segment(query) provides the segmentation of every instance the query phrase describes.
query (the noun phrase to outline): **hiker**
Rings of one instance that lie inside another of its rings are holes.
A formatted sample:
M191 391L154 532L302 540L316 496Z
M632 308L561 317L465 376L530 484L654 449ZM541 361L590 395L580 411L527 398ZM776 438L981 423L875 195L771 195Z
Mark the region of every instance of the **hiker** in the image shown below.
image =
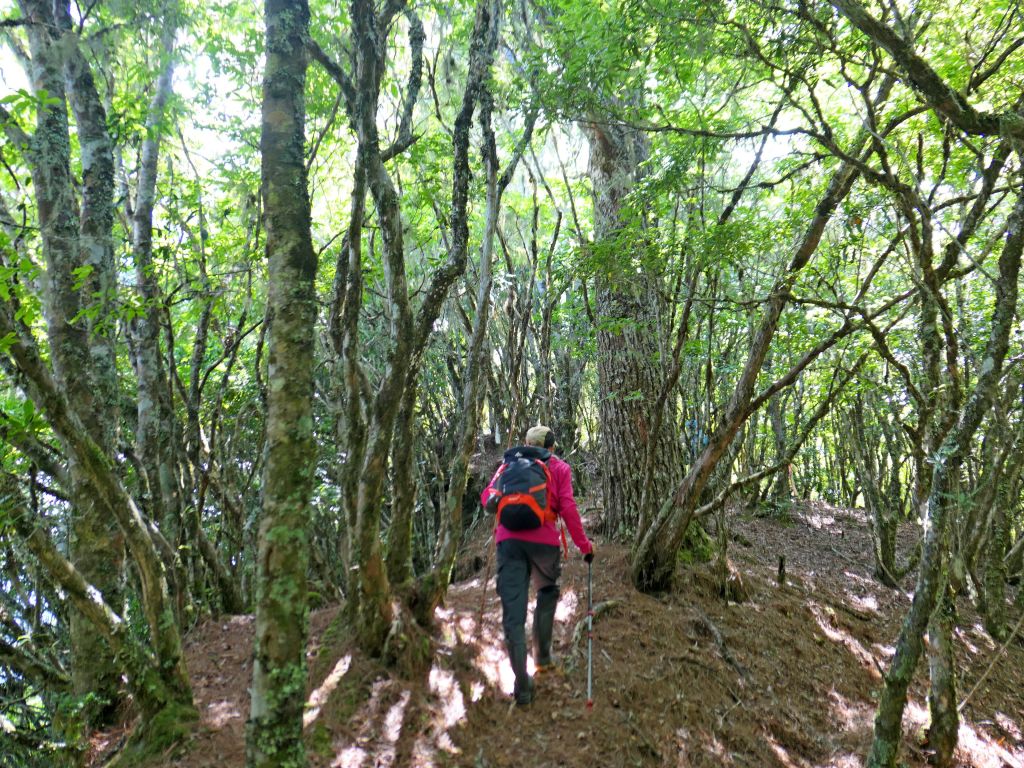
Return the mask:
M555 435L548 426L535 426L527 431L524 445L506 449L501 465L481 495L481 502L488 511L497 513L495 536L497 555L497 591L502 603L504 633L507 651L515 677L514 698L519 706L532 702L534 685L527 671L527 651L525 627L530 582L532 578L536 593L533 633L533 652L537 674L555 669L551 653L554 617L559 597L560 545L566 548L564 528L559 536L557 519L563 520L575 545L589 564L593 559L593 546L584 532L573 493L571 466L555 455Z

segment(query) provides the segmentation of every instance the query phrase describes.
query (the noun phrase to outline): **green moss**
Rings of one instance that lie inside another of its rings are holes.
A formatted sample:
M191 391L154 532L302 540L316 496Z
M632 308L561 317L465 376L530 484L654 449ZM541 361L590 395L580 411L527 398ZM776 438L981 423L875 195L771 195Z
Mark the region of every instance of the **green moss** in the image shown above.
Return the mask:
M369 681L365 679L350 679L347 675L329 697L327 710L330 714L331 721L338 723L347 723L355 714L361 705L369 699Z
M690 565L709 562L714 556L716 552L715 540L699 525L691 525L677 555L678 562Z
M322 758L327 759L333 756L333 747L331 734L322 722L317 722L311 732L307 739L308 746L310 751Z
M193 724L198 720L198 713L194 706L176 703L170 703L149 719L138 726L129 739L124 749L108 764L107 768L130 768L152 764L158 760L162 762L169 756L182 749L191 733Z

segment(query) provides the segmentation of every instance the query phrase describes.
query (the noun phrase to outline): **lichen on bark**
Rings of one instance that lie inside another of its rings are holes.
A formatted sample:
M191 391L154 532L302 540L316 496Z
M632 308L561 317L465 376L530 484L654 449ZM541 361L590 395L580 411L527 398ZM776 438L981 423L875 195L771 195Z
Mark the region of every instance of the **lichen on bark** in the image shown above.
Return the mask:
M305 650L307 626L308 508L314 479L315 449L312 426L313 374L313 329L316 316L315 280L317 260L312 244L310 206L304 157L305 88L306 58L303 52L309 24L309 8L304 0L266 0L265 9L267 55L264 71L261 159L269 290L268 315L270 319L266 431L266 461L263 474L263 512L257 545L256 628L250 717L247 723L246 764L254 768L286 768L305 765L302 725L306 675Z

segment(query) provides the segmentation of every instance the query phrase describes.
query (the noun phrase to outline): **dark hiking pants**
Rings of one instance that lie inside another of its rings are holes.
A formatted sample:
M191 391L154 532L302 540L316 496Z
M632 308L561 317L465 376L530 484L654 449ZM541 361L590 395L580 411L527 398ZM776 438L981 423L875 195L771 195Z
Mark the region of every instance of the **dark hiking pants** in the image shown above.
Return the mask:
M506 642L510 649L526 646L525 626L531 579L538 596L538 609L546 609L549 603L552 613L558 598L558 580L561 568L559 547L514 539L506 539L497 544L497 591L502 603L503 617L502 622Z

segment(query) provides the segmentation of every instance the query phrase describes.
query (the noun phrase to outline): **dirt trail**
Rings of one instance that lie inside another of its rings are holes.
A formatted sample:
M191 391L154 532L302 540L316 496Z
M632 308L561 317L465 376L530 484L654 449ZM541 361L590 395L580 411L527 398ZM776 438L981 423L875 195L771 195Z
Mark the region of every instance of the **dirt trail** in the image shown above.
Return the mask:
M585 708L585 640L574 646L572 632L586 612L586 567L576 555L565 565L555 644L565 666L565 674L539 680L536 704L523 710L510 707L511 676L501 645L499 605L491 582L484 588L483 572L452 587L446 606L440 610L437 649L431 671L417 680L397 680L347 648L333 610L316 612L311 623L310 688L306 730L311 765L350 768L425 766L509 767L516 766L775 766L805 768L861 766L870 737L873 701L909 600L906 590L890 591L871 579L868 535L864 519L857 513L816 504L803 506L794 523L736 519L730 553L752 598L744 604L725 604L718 596L707 565L685 569L678 591L660 598L636 594L629 585L625 549L612 545L600 546L594 574L594 603L618 602L601 614L594 628L595 708ZM242 766L252 622L241 617L203 625L189 639L187 653L203 722L186 754L162 763L187 768ZM1024 649L1014 644L965 707L959 758L964 766L1024 768ZM964 600L958 642L962 698L988 666L996 649ZM928 752L920 739L927 721L923 670L907 710L904 758L909 766L925 766ZM786 557L787 583L777 584L778 557Z

